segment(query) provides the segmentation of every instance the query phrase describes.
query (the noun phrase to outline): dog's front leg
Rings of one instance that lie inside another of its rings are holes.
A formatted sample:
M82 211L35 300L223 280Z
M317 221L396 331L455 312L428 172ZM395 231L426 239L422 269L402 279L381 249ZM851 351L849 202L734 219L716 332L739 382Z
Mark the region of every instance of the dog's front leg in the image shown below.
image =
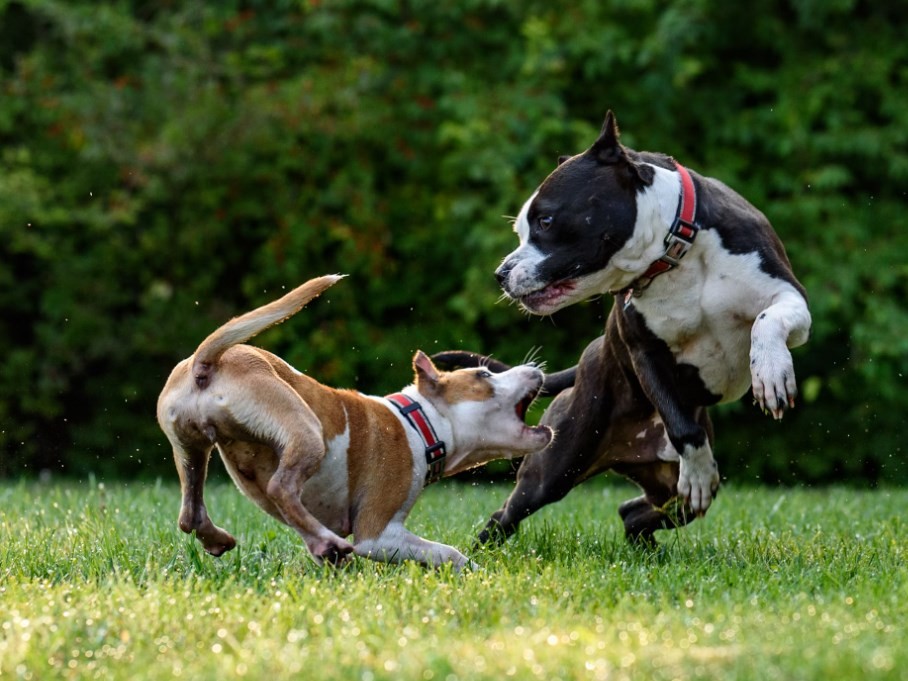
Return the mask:
M356 555L383 562L392 562L397 563L408 560L413 560L425 565L437 567L445 563L451 563L457 572L466 567L478 569L477 565L453 547L424 539L410 532L400 522L391 522L378 537L355 541L354 550Z
M692 511L698 514L706 513L719 485L719 476L717 464L713 456L709 435L701 423L700 412L702 407L691 408L682 404L670 370L652 357L639 353L633 359L634 367L643 390L661 417L669 440L680 456L680 468L677 486L678 492L688 503Z
M795 291L790 291L776 297L775 302L760 313L752 326L750 360L753 395L762 410L770 412L776 420L781 419L786 409L794 407L797 391L793 361L789 349L806 343L809 334L811 319L805 299Z
M680 468L678 483L678 493L685 498L693 511L698 514L704 514L709 507L719 484L719 477L717 464L713 456L710 444L705 439L701 444L691 443L685 444L681 453Z

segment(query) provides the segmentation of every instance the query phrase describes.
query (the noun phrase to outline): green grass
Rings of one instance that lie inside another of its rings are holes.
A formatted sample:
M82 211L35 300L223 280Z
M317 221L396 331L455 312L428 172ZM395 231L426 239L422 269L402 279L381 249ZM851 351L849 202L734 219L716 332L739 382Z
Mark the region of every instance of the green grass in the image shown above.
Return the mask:
M214 520L237 535L239 547L219 560L209 557L175 527L179 493L175 485L0 485L0 678L211 679L500 679L899 679L908 667L908 528L904 519L908 490L859 491L851 489L724 489L707 518L677 533L660 533L661 547L645 552L625 545L615 508L634 491L622 484L593 482L526 521L520 535L500 549L471 554L484 569L462 575L410 565L390 566L359 560L339 571L313 566L295 535L260 512L225 483L210 486L207 497ZM428 489L407 524L421 534L469 550L476 531L507 494L509 486L447 482Z

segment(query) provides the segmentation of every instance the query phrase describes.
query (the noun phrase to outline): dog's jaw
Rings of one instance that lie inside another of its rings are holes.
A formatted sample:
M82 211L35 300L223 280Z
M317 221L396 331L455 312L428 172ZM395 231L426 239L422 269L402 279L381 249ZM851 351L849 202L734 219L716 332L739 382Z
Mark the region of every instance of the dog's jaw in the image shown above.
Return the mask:
M529 442L534 443L534 448L540 449L548 445L554 436L554 432L548 425L541 425L531 426L526 424L526 417L530 408L540 393L542 386L544 380L540 371L540 378L517 402L514 408L515 415L518 421L521 425L521 436L526 438Z
M552 283L529 293L515 298L528 313L539 315L549 315L570 304L573 293L577 286L576 281L568 279Z
M518 302L525 311L533 315L546 316L579 302L620 289L636 277L635 273L621 270L611 266L601 271L582 276L545 283L533 282L534 288L527 291L505 286L506 295Z
M505 258L497 273L505 295L520 304L528 313L543 316L590 298L624 289L644 273L651 263L664 254L663 242L674 215L680 183L676 172L652 166L653 183L634 195L634 221L628 237L621 237L608 230L600 230L604 241L621 243L606 259L604 255L594 270L588 270L575 260L559 257L557 249L540 246L531 237L533 230L530 223L531 208L542 190L537 190L524 204L514 224L520 243L519 247ZM597 224L594 216L588 216L582 224L584 229L595 229ZM597 248L594 243L588 250Z

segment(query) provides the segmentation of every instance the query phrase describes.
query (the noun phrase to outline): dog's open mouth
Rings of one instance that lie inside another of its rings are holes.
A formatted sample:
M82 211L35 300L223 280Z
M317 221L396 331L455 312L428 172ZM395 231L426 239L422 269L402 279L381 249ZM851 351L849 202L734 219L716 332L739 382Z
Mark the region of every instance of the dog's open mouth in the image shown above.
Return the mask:
M515 405L515 412L519 420L523 421L525 423L527 414L530 407L535 400L540 390L540 386L532 390Z
M526 309L532 312L538 310L543 310L550 308L557 307L562 300L576 288L576 281L568 279L554 282L542 288L520 297L520 301Z
M540 385L534 387L522 398L515 404L514 411L519 421L523 423L523 432L536 438L546 437L551 439L552 433L551 428L545 425L541 425L531 426L526 424L526 418L529 410L539 394L542 387L541 382Z

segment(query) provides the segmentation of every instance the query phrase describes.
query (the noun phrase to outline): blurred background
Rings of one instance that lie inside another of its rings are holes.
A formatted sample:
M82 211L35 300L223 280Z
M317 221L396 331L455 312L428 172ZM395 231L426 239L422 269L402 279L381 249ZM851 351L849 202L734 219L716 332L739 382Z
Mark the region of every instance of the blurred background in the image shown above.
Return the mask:
M779 424L760 414L750 397L714 410L719 468L729 481L800 484L842 481L860 486L908 482L905 450L908 356L908 40L908 4L849 0L676 0L485 0L198 2L0 0L0 476L176 477L169 448L154 419L156 398L170 370L218 325L316 275L339 272L351 275L298 316L255 340L327 385L388 393L410 382L412 352L464 348L516 363L535 348L551 370L573 365L586 343L600 333L612 300L599 299L538 320L501 301L492 271L517 242L508 220L564 154L578 153L593 143L607 108L616 112L626 146L669 153L690 168L725 181L767 214L786 245L796 273L808 289L814 323L810 344L794 351L801 392L798 407Z

